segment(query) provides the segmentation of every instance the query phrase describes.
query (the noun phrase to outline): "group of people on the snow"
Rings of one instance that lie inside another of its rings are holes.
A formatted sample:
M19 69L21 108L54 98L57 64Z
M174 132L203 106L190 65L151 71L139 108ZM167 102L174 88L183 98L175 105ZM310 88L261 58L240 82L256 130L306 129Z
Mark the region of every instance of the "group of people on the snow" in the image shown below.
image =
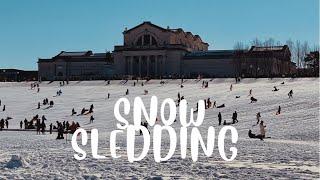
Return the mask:
M9 123L7 119L5 120L2 118L0 121L0 130L4 129L6 126L7 130L9 126Z
M208 88L209 82L207 81L202 81L202 88Z

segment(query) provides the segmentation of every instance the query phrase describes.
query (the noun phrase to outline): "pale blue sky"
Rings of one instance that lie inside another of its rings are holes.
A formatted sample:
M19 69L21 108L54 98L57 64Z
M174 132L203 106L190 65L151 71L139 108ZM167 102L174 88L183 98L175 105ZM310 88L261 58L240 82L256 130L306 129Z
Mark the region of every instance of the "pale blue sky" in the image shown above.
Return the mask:
M210 44L210 49L232 49L235 42L240 41L248 42L256 37L263 39L272 37L283 42L290 38L294 40L308 41L310 45L319 44L319 0L313 0L196 0L157 0L118 0L114 1L100 0L91 1L85 0L0 0L0 68L38 69L36 62L38 57L45 58L51 57L63 50L68 51L91 50L97 52L112 51L114 45L121 45L123 41L122 33L125 27L131 28L147 20L164 27L169 25L172 29L180 27L195 34L199 34L203 40Z

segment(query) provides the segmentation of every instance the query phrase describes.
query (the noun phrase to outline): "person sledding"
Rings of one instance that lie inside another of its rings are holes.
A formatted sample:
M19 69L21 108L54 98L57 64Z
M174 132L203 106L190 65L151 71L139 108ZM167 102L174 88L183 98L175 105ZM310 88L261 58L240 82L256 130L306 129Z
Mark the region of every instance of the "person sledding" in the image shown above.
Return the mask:
M90 106L89 113L88 111L89 115L91 113L93 113L93 112L94 107L92 103Z
M225 106L225 104L224 104L217 106L217 108L224 108Z
M223 125L231 125L236 123L233 122L228 122L225 120L224 119Z
M275 91L279 91L279 90L275 85L274 88L272 91L277 92Z
M249 103L253 103L257 102L257 99L253 97L250 98L251 102Z
M248 133L249 138L256 138L262 140L263 140L263 136L259 134L260 135L253 134L251 130L249 130Z
M71 116L78 114L77 113L74 109L73 107L72 111L72 115Z
M53 101L50 101L49 104L50 107L53 107L54 103Z
M88 110L84 108L81 110L81 115L85 115L85 114Z
M290 90L288 94L289 99L292 98L293 98L293 90Z

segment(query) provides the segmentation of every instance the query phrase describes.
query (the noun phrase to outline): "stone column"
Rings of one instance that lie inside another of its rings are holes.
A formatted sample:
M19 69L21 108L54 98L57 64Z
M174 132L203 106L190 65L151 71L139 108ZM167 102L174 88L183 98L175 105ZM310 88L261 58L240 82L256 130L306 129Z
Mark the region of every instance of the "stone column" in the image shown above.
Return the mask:
M139 57L139 75L141 78L141 60L142 62L141 56L137 56Z
M130 56L129 63L130 61L130 65L129 69L130 75L133 75L133 62L134 64L133 60L133 56Z
M150 56L147 56L147 76L149 76L149 72L150 64Z
M158 74L158 55L156 55L155 58L155 76L159 75Z

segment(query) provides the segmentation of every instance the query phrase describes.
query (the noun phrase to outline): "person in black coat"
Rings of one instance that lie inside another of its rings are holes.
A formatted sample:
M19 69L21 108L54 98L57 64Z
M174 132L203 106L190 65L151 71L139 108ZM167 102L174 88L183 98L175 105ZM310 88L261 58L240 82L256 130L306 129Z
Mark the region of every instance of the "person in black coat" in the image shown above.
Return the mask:
M219 126L220 126L222 121L222 116L220 111L218 115Z

